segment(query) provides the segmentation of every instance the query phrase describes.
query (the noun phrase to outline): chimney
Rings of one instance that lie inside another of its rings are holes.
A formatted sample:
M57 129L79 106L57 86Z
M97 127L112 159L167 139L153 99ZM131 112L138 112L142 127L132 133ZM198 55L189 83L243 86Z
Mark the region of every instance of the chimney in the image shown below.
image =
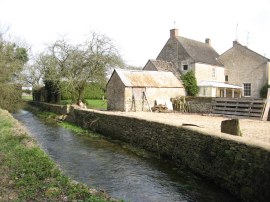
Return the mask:
M178 29L171 29L170 32L170 38L174 38L178 37Z
M205 39L205 43L209 45L210 47L211 45L211 39L207 38Z
M234 41L233 42L233 47L237 45L238 43L238 41L236 40Z

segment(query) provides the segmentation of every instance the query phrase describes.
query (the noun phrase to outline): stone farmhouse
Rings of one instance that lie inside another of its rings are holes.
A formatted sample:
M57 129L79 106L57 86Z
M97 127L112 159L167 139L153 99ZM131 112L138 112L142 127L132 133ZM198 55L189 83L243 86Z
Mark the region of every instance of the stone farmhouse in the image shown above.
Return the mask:
M112 74L107 84L107 94L108 110L127 111L150 111L151 107L155 106L155 101L159 99L163 99L168 100L173 97L176 97L185 95L185 91L182 84L175 76L172 72L158 71L127 70L119 69L115 69Z
M235 85L244 87L243 88L242 96L246 97L259 98L260 96L260 91L262 87L266 84L270 84L270 60L267 58L257 53L242 45L239 42L235 41L233 43L233 47L225 52L219 57L219 61L224 65L225 69L225 82Z
M232 85L227 82L225 83L224 65L218 60L219 55L214 49L211 45L211 40L206 38L205 43L179 36L177 28L170 30L170 37L162 49L157 58L157 60L149 60L143 69L143 70L166 71L172 71L179 80L180 74L184 74L188 71L193 70L198 83L199 89L199 96L206 97L227 97L228 95L232 97L240 96L241 86Z

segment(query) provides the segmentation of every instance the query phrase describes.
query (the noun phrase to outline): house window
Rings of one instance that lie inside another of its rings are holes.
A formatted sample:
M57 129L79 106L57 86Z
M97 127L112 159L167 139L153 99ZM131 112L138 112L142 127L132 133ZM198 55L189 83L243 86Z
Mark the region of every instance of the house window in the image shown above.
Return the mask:
M251 84L249 83L245 83L243 84L244 86L244 96L251 96Z
M188 65L183 65L183 70L188 70Z
M212 68L212 78L216 78L216 69L214 68Z
M228 82L228 75L225 75L225 81Z

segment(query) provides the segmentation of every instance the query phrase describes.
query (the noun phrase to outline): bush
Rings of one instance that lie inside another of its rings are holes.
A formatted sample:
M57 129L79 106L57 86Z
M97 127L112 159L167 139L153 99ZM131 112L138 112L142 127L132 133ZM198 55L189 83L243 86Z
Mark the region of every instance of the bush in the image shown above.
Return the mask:
M193 71L189 71L185 74L181 75L181 80L182 78L183 84L184 86L188 96L195 96L197 95L199 91L199 87L197 85L197 81L195 75Z
M0 97L0 108L8 110L10 112L15 112L19 110L21 106L22 102L21 96L22 94L21 86L10 84L2 84L0 83L1 96Z
M106 99L105 91L104 90L104 86L100 85L102 84L94 83L90 83L86 88L84 91L84 99L102 99L103 95ZM64 100L68 100L72 99L72 97L71 93L67 90L63 90L61 93L61 99Z
M260 93L261 98L266 98L267 96L268 88L270 88L270 85L266 84L261 88Z

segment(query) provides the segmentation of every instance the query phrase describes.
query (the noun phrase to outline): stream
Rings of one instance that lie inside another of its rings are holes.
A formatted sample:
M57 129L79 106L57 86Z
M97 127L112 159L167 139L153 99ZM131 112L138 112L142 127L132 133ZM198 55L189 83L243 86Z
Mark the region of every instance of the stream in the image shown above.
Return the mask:
M209 183L204 179L196 176L187 170L175 167L174 165L164 160L160 160L153 158L147 158L139 156L130 150L124 147L120 144L109 141L101 137L85 137L77 135L70 131L56 124L48 123L44 122L29 111L22 110L12 116L23 123L31 135L45 152L57 163L66 175L79 182L84 183L93 188L104 190L114 198L134 202L149 202L204 201L233 202L238 200L213 184Z

